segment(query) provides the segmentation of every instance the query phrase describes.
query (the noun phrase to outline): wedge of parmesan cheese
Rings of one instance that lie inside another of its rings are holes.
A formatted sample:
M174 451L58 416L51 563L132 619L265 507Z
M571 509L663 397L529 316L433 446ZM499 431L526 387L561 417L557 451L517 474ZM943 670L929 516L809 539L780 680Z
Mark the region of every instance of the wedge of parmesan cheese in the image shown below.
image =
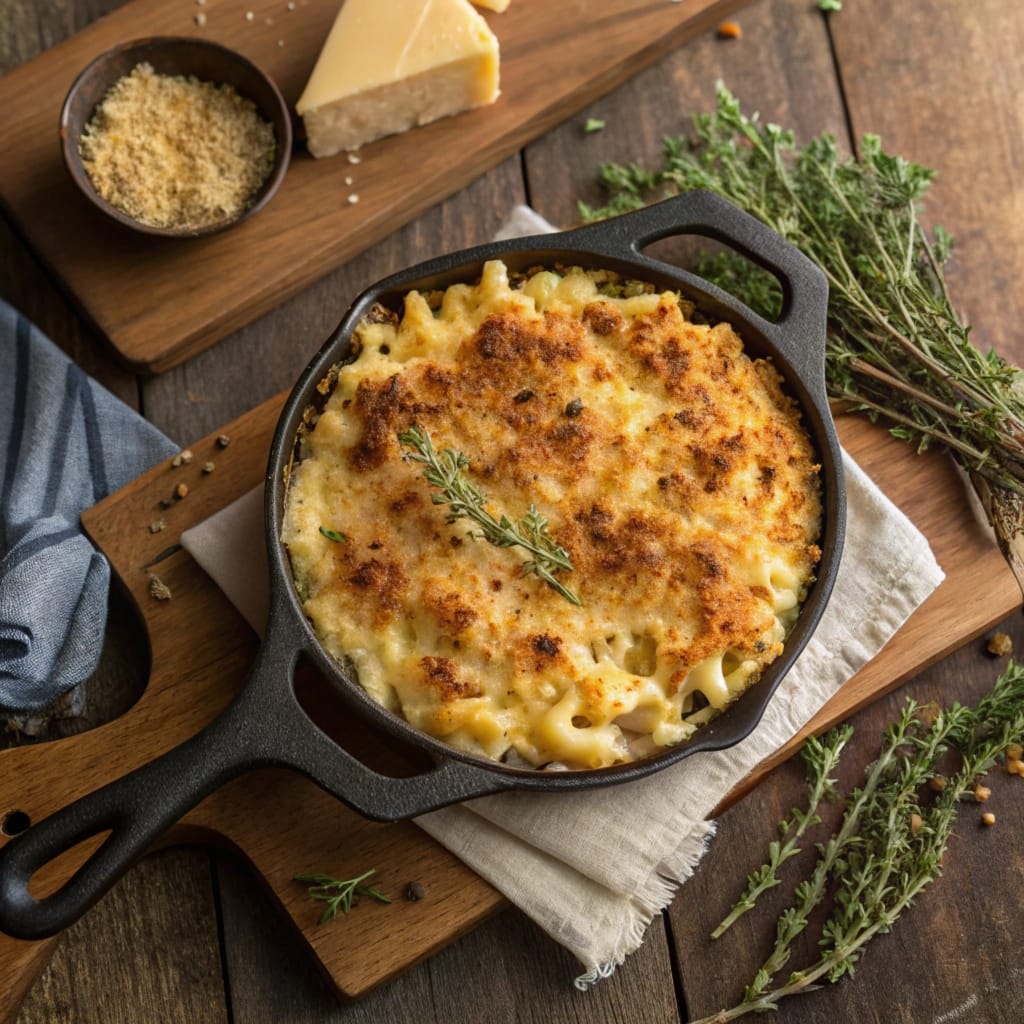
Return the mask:
M296 109L305 124L308 148L314 157L323 157L472 108L493 102L499 94L499 43L482 16L465 0L344 0Z

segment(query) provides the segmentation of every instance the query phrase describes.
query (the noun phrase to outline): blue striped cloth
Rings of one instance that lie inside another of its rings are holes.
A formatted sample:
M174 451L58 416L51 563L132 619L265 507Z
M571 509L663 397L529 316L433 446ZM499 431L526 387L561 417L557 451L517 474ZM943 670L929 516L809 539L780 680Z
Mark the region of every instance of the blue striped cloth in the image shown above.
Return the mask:
M95 671L103 643L110 573L108 563L80 531L79 513L176 450L174 444L131 409L91 379L22 315L0 300L0 711L40 712Z

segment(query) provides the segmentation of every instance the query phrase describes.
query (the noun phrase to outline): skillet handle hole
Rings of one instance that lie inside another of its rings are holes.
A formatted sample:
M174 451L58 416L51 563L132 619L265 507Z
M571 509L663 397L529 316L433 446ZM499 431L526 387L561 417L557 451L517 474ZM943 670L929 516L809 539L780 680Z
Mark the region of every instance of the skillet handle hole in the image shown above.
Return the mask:
M44 900L56 894L78 871L111 834L111 830L107 829L87 837L61 852L41 865L30 877L28 886L30 895L37 900Z
M691 272L721 288L769 322L777 323L781 314L783 299L782 283L776 275L750 260L727 244L699 235L669 236L641 249L645 256Z
M370 726L365 718L352 709L351 702L341 691L345 684L340 673L337 681L333 681L324 675L311 660L303 655L296 666L294 685L295 696L305 715L336 744L378 774L392 778L410 778L429 770L435 765L426 754L396 740L385 733Z
M12 838L28 830L31 825L31 819L28 813L21 810L16 809L5 812L0 820L0 832L3 836Z

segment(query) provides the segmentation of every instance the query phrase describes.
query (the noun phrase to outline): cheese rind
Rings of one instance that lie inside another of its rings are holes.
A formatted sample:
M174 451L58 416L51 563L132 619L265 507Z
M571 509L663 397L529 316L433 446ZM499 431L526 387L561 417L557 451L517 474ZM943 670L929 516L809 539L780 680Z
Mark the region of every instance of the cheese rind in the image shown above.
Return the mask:
M295 110L303 117L310 152L318 158L358 147L367 142L495 101L499 93L499 44L482 16L465 0L394 0L386 5L376 0L345 0Z

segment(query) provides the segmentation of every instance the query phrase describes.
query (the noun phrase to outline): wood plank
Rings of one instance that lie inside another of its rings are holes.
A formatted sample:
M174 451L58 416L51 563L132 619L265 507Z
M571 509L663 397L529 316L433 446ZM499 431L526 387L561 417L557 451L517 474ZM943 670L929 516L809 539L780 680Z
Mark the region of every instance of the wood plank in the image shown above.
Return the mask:
M226 920L227 971L234 1020L242 1024L269 1021L303 1024L338 1018L351 1023L450 1021L524 1022L585 1021L589 1024L630 1024L657 1021L664 1024L679 1020L664 926L656 921L641 949L614 976L584 995L573 988L572 980L579 972L578 962L524 916L511 909L497 915L420 966L341 1010L334 991L317 970L302 940L280 928L280 918L251 874L236 863L223 864L221 890L226 902L249 907L248 919ZM332 927L347 928L358 924L356 915L372 908L361 907Z
M57 958L43 973L16 1016L16 1024L52 1024L56 1021L74 1021L79 1024L131 1024L158 1019L164 1024L216 1023L229 1021L224 999L219 943L212 894L208 856L179 851L165 851L145 859L98 904L88 920L71 927L63 940L77 955ZM139 970L138 955L98 955L93 937L97 932L104 935L103 947L122 951L145 950L145 970Z
M930 0L910 6L865 0L829 18L854 132L879 132L886 148L939 169L926 209L928 223L943 223L959 241L948 273L950 289L976 328L975 341L1021 364L1024 344L1017 330L1023 300L1013 285L1022 270L1021 212L1024 189L1018 179L1024 124L1016 83L1021 76L1024 21L1019 10L988 0L967 7ZM1017 941L1013 908L1024 865L1019 845L1006 838L1020 833L1023 812L1015 780L998 771L992 774L993 798L984 806L998 815L995 829L978 826L979 809L967 804L939 879L889 935L875 939L852 980L784 1004L781 1015L796 1024L830 1020L883 1020L897 1024L958 1020L1005 1024L1019 1019L1024 979L1012 951ZM768 950L775 916L786 905L780 888L714 945L706 937L735 900L743 877L762 862L768 841L776 837L775 824L803 797L802 766L787 761L757 788L758 800L741 800L720 818L720 832L707 859L669 912L689 1015L694 1018L732 1004ZM842 775L847 783L875 755L880 732L909 695L924 703L975 700L991 686L1000 667L971 644L851 719L858 730ZM934 628L952 629L961 610L985 595L988 583L982 575L963 588ZM953 482L947 482L932 515L950 514L960 501ZM1024 647L1024 631L1019 613L998 626L1013 636L1017 655ZM807 858L788 864L783 877L790 886L806 874ZM801 946L801 956L814 955L811 942Z
M1019 171L1024 162L1024 106L1019 99L1019 84L1024 78L1024 22L1019 5L1009 7L994 0L977 0L966 13L961 5L934 0L895 7L884 0L865 0L831 20L838 60L844 69L843 82L855 136L870 132L881 135L885 148L938 171L925 204L926 223L944 225L955 238L953 259L947 273L952 296L974 328L973 340L981 350L991 349L1024 364L1024 348L1018 324L1024 317L1024 295L1018 285L1024 272L1024 181ZM924 59L909 59L906 41L914 39Z
M489 16L502 45L502 98L494 105L368 145L357 169L342 158L315 160L299 150L277 196L259 215L229 231L202 239L162 240L134 234L105 218L75 193L61 162L56 132L61 101L77 72L97 54L126 39L161 34L201 35L239 49L276 79L287 101L294 105L337 8L336 0L312 0L282 13L276 0L221 0L197 29L191 6L164 0L136 0L0 80L0 105L16 114L5 120L0 136L9 158L0 169L0 197L21 231L71 293L85 315L133 368L154 372L165 370L267 311L448 196L595 97L609 90L739 5L743 0L691 0L653 4L646 0L605 0L598 18L583 0L560 4L521 0L503 14ZM352 192L360 197L355 205L343 201Z
M711 31L694 37L687 45L526 147L525 160L531 204L553 224L569 228L580 222L577 199L598 207L607 200L596 179L599 166L606 162L630 163L637 161L654 168L660 164L662 138L690 132L693 115L714 109L716 81L722 80L750 111L761 109L767 117L807 135L827 130L843 134L845 127L842 101L837 87L827 33L819 13L802 0L762 0L740 11L734 18L744 29L741 40L722 39ZM585 133L584 122L590 117L605 121L605 130Z
M964 804L939 878L925 891L889 934L873 939L851 979L783 1002L779 1017L789 1024L818 1024L825 1021L883 1021L887 1024L956 1021L984 1024L1016 1024L1024 996L1024 977L1018 954L1020 880L1024 871L1024 852L1016 838L1024 827L1024 802L1020 798L1023 783L1000 768L987 778L993 794L983 807L997 815L994 828L980 825L980 806ZM777 837L776 824L805 799L802 762L797 758L777 768L757 791L757 798L741 801L720 816L718 833L700 870L688 881L668 912L689 1018L693 1020L734 1004L772 946L775 919L787 905L794 886L813 869L812 842L822 841L842 810L841 804L825 807L826 825L814 830L803 854L782 867L782 882L717 942L708 937L738 897L746 875L764 863L768 843ZM844 793L861 778L863 769L877 754L882 729L895 718L907 696L923 703L973 702L990 689L1003 664L984 654L979 640L850 719L856 730L839 776ZM816 934L808 933L785 970L796 970L816 958ZM1017 657L1024 648L1024 623L1018 614L998 626L1013 637Z

